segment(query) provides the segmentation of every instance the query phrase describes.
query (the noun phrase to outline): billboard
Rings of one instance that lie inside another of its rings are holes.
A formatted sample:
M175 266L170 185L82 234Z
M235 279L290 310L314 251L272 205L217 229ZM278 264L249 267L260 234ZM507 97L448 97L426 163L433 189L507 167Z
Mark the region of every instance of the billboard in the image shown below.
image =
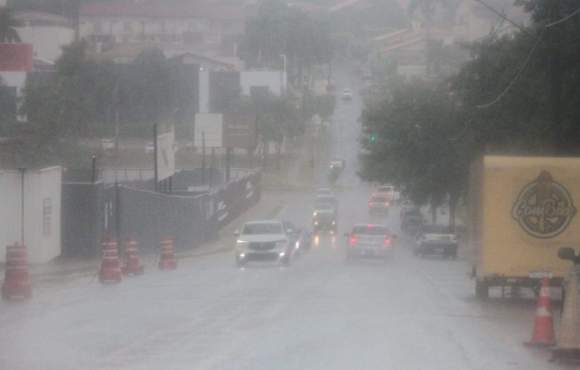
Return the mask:
M0 71L21 72L27 72L32 70L33 66L33 49L31 44L15 43L0 43Z
M158 178L158 182L172 176L175 172L175 147L174 149L175 138L173 126L172 125L168 132L158 135L157 140L157 158Z
M203 138L205 135L205 148L218 148L223 147L223 114L207 113L197 113L195 116L194 145L200 149L203 145Z
M233 112L231 113L225 113L223 121L224 125L224 146L228 148L241 148L250 149L256 147L256 114L251 112Z

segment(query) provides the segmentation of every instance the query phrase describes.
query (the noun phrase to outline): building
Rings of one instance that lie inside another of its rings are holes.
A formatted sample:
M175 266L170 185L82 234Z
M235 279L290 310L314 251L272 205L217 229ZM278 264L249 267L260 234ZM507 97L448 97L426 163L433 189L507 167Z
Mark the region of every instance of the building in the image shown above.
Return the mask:
M398 74L406 78L424 77L433 77L429 67L429 44L433 41L445 48L451 48L462 43L476 41L488 35L492 31L502 33L513 32L513 25L505 23L495 14L481 5L471 1L461 1L454 12L454 21L450 22L441 21L442 17L438 20L425 21L420 14L414 14L411 18L411 27L387 33L373 38L375 54L396 64ZM496 4L495 8L504 12L524 25L527 20L526 16L518 8L511 5L502 7L501 4ZM400 0L400 5L404 7L410 6L408 0ZM448 66L447 75L451 72L452 66Z
M33 48L33 57L44 62L53 63L59 58L62 53L63 46L70 44L74 39L74 31L71 22L66 18L60 16L47 13L37 12L17 12L14 17L23 23L23 27L18 28L17 30L22 42L31 44Z
M97 1L83 4L80 11L81 21L80 28L81 36L91 44L98 51L106 50L116 44L147 43L157 43L164 49L178 48L184 52L191 51L210 56L235 56L237 52L237 39L244 31L247 8L241 4L216 0L111 0L104 2Z

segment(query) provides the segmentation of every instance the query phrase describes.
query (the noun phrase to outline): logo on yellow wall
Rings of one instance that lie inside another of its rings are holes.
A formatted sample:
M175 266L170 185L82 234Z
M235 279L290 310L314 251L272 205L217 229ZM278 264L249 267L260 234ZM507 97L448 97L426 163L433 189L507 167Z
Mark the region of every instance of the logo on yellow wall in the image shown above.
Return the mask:
M552 238L563 232L569 225L576 213L576 209L573 203L573 200L567 189L562 185L554 180L551 174L547 171L542 171L535 181L525 186L521 191L512 209L512 216L527 233L537 238Z

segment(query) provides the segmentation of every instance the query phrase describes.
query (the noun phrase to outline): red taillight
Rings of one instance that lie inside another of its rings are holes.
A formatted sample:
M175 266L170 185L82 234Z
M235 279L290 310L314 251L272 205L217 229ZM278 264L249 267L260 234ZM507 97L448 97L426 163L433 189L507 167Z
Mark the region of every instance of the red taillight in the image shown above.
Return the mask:
M386 247L391 246L392 242L393 241L389 238L387 236L384 240L383 246L384 245Z
M356 236L357 235L351 235L349 239L349 244L350 246L354 246L356 245L358 240Z

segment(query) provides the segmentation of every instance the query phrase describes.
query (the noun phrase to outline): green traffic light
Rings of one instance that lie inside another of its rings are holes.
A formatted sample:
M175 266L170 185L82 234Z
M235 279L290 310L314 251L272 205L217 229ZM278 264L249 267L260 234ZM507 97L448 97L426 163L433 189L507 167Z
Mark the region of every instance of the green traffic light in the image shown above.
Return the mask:
M376 133L371 133L370 138L370 142L374 144L375 143L376 143L377 136Z

